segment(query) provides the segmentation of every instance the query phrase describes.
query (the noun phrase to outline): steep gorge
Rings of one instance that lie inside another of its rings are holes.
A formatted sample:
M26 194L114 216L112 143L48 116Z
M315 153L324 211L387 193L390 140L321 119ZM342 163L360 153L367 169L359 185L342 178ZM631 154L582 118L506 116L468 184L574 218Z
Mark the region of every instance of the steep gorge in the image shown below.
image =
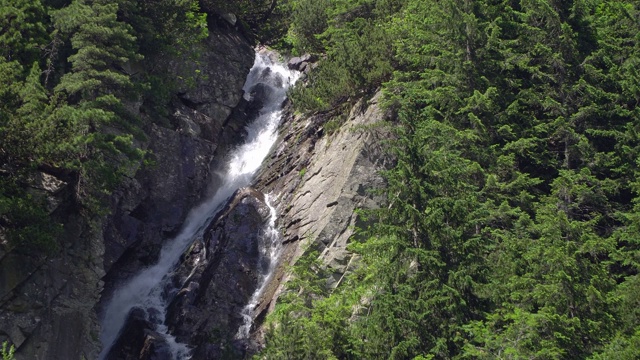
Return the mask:
M66 246L60 256L36 259L12 253L0 254L0 334L18 348L16 359L96 359L101 349L99 320L105 313L106 303L118 287L143 269L156 263L164 243L179 232L189 211L220 186L218 175L210 171L224 162L224 156L242 138L246 121L257 115L260 105L244 99L242 87L254 57L251 45L238 30L221 18L210 21L210 35L203 45L199 60L163 59L157 63L174 74L190 74L197 66L202 72L193 86L184 86L173 97L165 125L152 124L146 130L148 141L142 145L153 154L153 165L140 167L112 196L109 215L99 219L86 219L69 204L70 190L63 180L44 173L40 174L39 189L55 207L51 212L65 224L63 239ZM380 200L369 191L382 185L382 179L375 173L385 165L378 144L384 133L372 125L385 117L378 105L379 94L368 101L356 104L338 131L326 129L330 117L324 114L307 117L296 115L287 105L277 141L249 189L238 192L206 230L203 241L196 241L182 256L174 278L189 277L168 309L166 325L176 339L192 348L192 359L208 359L231 355L238 357L259 347L261 333L260 324L274 304L286 275L286 269L308 246L322 250L322 258L333 273L330 283L335 285L349 268L351 256L345 247L358 220L353 210L360 207L378 206ZM277 213L282 249L273 273L247 314L255 324L249 328L250 339L236 336L244 320L241 311L254 293L259 275L256 269L264 266L264 259L256 257L255 248L270 212L262 194L268 194ZM162 359L170 356L143 314L135 308L129 315L116 351L108 358L127 359Z
M262 336L261 323L272 308L286 278L287 268L306 248L321 249L323 260L332 273L328 285L335 286L349 268L352 255L345 249L357 223L355 208L379 206L380 200L371 190L384 185L377 172L387 165L379 144L387 134L377 124L385 115L378 106L379 93L367 102L359 102L352 110L339 131L330 134L323 131L330 117L322 114L313 117L295 116L288 105L279 128L279 137L250 188L243 189L234 194L226 205L181 256L179 264L171 276L178 289L175 297L168 306L165 325L177 342L189 345L191 359L243 358L259 349ZM166 347L148 323L144 312L132 312L115 349L108 358L130 359L162 357ZM264 226L268 221L270 205L275 206L277 238L268 238ZM259 95L265 90L257 85L251 95ZM264 253L277 254L277 258L267 258ZM269 194L269 206L263 194ZM270 245L264 243L276 240Z

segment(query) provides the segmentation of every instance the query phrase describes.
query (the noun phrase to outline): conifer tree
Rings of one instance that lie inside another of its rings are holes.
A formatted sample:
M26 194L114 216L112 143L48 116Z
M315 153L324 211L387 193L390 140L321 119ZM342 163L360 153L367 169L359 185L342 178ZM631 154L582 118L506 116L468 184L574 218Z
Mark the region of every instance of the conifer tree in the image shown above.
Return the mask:
M387 21L394 48L392 80L384 85L389 106L397 113L393 151L398 164L386 173L388 205L374 213L377 223L363 233L369 239L353 247L363 260L361 271L336 294L357 293L353 306L366 306L366 312L352 312L347 341L353 358L469 358L632 359L638 356L638 228L637 183L639 147L638 122L639 5L631 1L478 1L450 0L446 1L408 1L389 18L377 14L372 17L374 25ZM305 99L331 99L331 95L358 93L333 91L329 84L361 87L367 80L350 78L363 63L353 40L362 37L365 21L349 22L349 14L372 13L369 1L337 1L334 9L352 9L329 21L324 45L329 58L341 59L339 82L312 77ZM329 295L327 299L344 299L343 295ZM287 320L295 327L296 317ZM321 65L317 73L325 75Z
M44 22L45 14L45 9L40 0L2 0L0 3L0 56L7 61L18 60L21 64L29 66L40 58L40 47L46 43L47 33Z
M136 125L129 122L133 117L128 116L121 99L132 91L133 85L130 75L123 70L128 62L140 59L135 50L135 37L130 34L131 27L117 19L118 4L100 0L91 1L75 0L69 6L53 12L54 22L57 30L70 36L72 46L77 52L68 58L72 65L71 71L65 74L56 88L56 94L66 94L68 104L63 102L55 111L54 117L72 124L77 136L69 143L77 155L74 166L78 166L82 173L77 185L77 197L87 199L91 193L106 191L117 183L122 167L129 157L137 158L142 153L131 146ZM97 181L93 184L84 184L88 181Z

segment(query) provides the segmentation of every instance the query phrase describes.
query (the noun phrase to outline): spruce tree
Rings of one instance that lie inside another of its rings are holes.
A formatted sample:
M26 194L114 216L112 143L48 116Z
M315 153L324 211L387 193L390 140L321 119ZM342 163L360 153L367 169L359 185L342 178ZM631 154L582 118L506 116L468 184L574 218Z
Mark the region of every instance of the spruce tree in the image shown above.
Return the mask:
M118 4L100 0L88 2L76 0L68 6L53 13L54 23L58 31L68 35L76 53L68 57L72 65L71 71L65 74L56 88L56 93L67 98L67 103L62 102L55 112L54 117L72 124L76 134L71 144L76 154L75 164L81 169L81 176L77 185L77 196L85 199L109 190L116 184L129 158L138 158L141 153L133 147L132 142L136 124L129 121L136 120L127 114L121 99L132 94L133 84L130 76L124 69L128 62L142 58L135 52L135 38L131 33L131 27L117 19Z

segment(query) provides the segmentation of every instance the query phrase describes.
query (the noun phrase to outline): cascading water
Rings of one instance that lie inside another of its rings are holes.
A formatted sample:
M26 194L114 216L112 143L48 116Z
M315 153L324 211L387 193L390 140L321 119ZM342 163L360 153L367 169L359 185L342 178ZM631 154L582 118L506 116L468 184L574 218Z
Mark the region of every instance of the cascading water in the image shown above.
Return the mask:
M108 354L124 325L131 310L136 307L144 310L147 319L156 325L156 331L164 336L174 359L189 359L189 350L186 345L177 343L164 324L167 306L171 300L167 298L165 290L170 280L170 272L176 265L181 255L194 240L201 236L210 221L238 188L248 186L259 167L277 138L277 128L281 118L282 104L286 98L286 90L298 79L298 74L275 62L267 54L258 52L253 66L244 85L245 99L250 100L252 95L259 96L262 105L258 117L246 128L247 134L245 143L230 153L226 166L221 171L222 181L220 186L213 196L197 207L191 210L180 233L163 247L157 264L142 271L115 291L103 313L101 340L104 348L99 358L104 359ZM275 212L272 208L270 229L274 229ZM253 320L249 319L244 321L248 332ZM252 297L251 302L255 302L260 294L256 290L255 301ZM272 251L276 251L277 246L268 246ZM268 235L263 237L276 241ZM271 261L270 268L274 266Z
M259 302L261 296L265 288L271 279L275 265L279 257L281 248L280 238L280 234L275 225L277 217L276 211L269 201L269 197L265 195L265 201L270 210L270 219L261 238L260 251L261 258L268 259L268 266L260 272L260 277L257 288L252 295L247 305L242 309L241 314L243 320L243 324L238 330L235 339L240 340L245 340L249 338L250 331L254 320L254 311Z

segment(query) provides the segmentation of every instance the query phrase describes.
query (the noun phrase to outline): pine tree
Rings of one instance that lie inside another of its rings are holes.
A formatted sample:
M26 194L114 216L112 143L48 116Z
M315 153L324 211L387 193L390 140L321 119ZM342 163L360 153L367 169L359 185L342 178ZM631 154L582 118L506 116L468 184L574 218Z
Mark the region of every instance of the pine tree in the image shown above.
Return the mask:
M383 21L394 50L390 63L396 70L384 87L388 106L397 113L392 151L397 164L386 173L388 204L371 215L376 223L362 233L368 239L353 249L362 256L362 267L339 293L351 292L359 300L350 300L355 309L349 320L347 338L338 336L354 358L546 358L553 359L637 357L638 331L638 216L637 183L639 147L638 115L639 5L630 1L478 1L451 0L445 1L408 1ZM330 17L324 45L329 58L341 59L345 66L315 70L332 81L311 77L311 88L299 98L321 107L332 107L331 95L352 96L368 81L353 69L364 67L357 40L377 19L370 1L338 1L333 9L343 16ZM319 334L310 315L291 337ZM341 298L333 293L326 300Z
M117 19L118 4L101 0L97 0L87 3L82 0L76 0L70 5L53 13L54 23L57 30L70 36L72 47L78 51L68 58L72 65L71 71L64 75L55 90L58 96L66 96L68 103L62 103L54 112L54 117L72 124L76 134L70 144L77 156L75 161L82 174L77 185L77 196L82 199L88 199L90 194L97 194L107 191L115 185L125 169L121 164L126 164L129 158L140 158L141 152L132 146L133 133L137 133L133 117L129 116L125 109L121 99L132 94L133 84L130 75L123 70L127 63L141 58L135 51L135 38L131 33L131 27Z
M40 0L1 0L0 5L0 44L0 56L7 61L14 60L28 66L39 59L41 48L45 43L48 36L44 22L45 16L45 9Z

